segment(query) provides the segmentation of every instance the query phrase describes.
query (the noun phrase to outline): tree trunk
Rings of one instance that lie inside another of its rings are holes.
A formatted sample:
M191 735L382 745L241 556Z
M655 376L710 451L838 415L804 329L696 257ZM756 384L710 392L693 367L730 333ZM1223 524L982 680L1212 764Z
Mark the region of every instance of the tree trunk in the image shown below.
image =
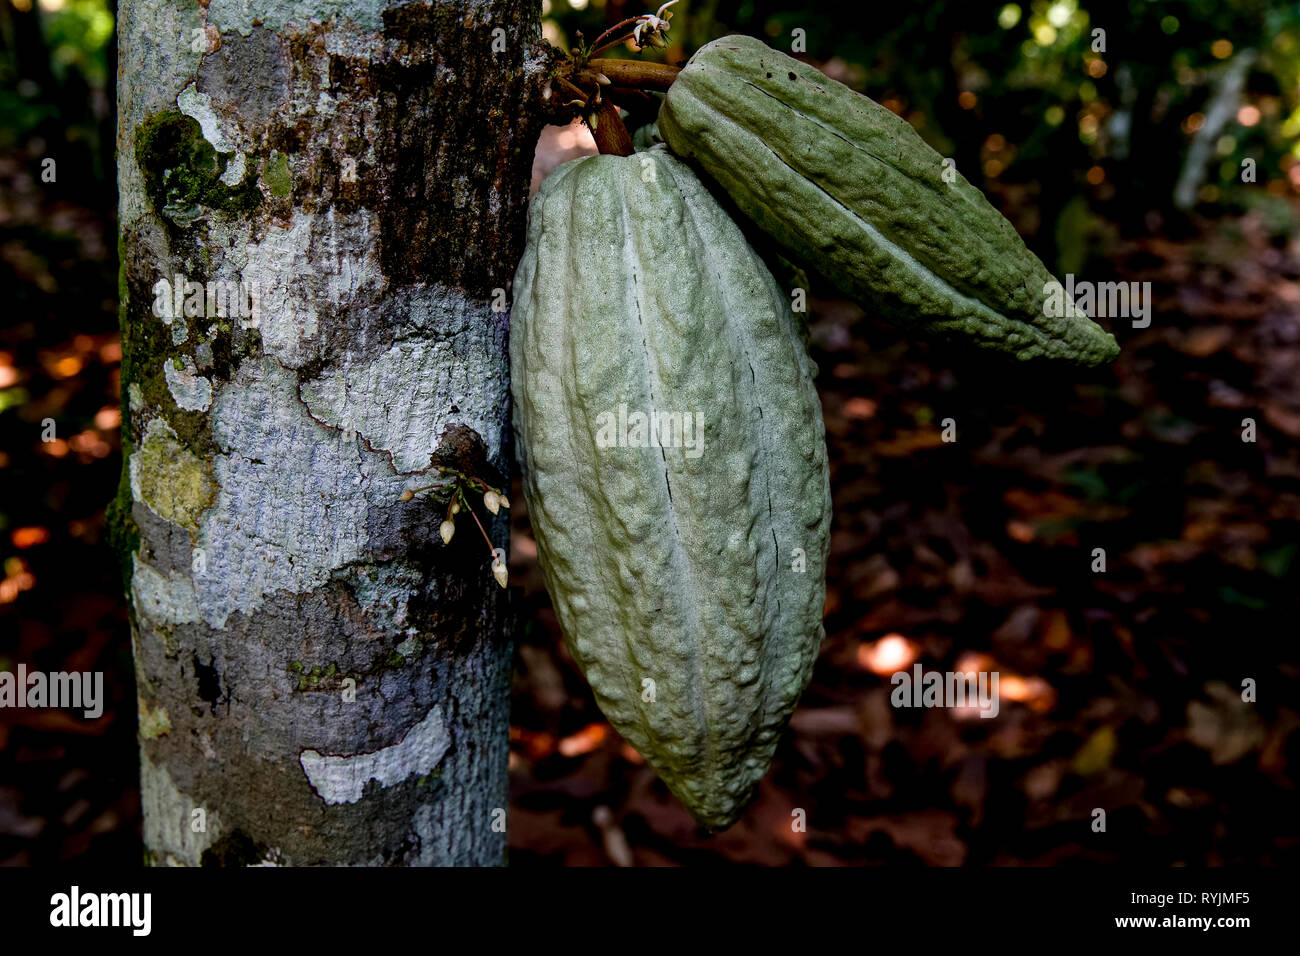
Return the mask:
M131 598L139 705L146 859L156 864L497 864L504 861L510 652L504 592L492 578L490 548L466 514L449 546L437 534L449 499L446 487L403 501L403 491L444 481L455 470L501 488L510 466L505 296L521 246L545 55L535 3L524 0L448 0L434 3L126 0L119 5L118 134L125 475L112 515ZM469 495L497 547L506 548L507 522L485 513L479 492Z

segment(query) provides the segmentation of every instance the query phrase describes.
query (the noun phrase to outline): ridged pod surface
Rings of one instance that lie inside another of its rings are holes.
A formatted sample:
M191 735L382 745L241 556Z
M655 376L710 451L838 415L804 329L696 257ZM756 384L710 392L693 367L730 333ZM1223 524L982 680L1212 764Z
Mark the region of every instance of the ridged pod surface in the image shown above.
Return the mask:
M727 36L701 47L671 85L658 117L659 134L676 154L694 161L727 192L738 208L795 256L818 270L846 293L886 316L921 325L931 332L1025 359L1047 357L1092 366L1110 361L1119 353L1114 338L1086 317L1048 316L1046 285L1056 280L1027 248L1011 224L901 117L813 68L746 36Z
M776 741L808 680L821 639L830 508L824 428L813 375L788 299L730 219L687 166L660 147L628 157L597 155L563 164L542 185L531 206L526 250L515 277L510 352L517 448L540 564L570 651L612 725L642 754L701 824L717 830L734 823L769 765ZM691 415L692 428L671 433L659 448L635 430L634 412Z

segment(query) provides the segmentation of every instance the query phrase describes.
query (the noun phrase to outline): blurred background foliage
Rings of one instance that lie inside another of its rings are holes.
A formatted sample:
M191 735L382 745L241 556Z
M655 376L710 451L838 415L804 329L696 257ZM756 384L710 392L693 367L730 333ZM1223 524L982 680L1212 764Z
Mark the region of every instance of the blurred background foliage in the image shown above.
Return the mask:
M45 147L79 144L79 160L87 165L92 178L80 180L93 188L112 176L113 127L110 50L114 29L112 5L102 0L7 0L0 4L0 147L35 146L38 153Z

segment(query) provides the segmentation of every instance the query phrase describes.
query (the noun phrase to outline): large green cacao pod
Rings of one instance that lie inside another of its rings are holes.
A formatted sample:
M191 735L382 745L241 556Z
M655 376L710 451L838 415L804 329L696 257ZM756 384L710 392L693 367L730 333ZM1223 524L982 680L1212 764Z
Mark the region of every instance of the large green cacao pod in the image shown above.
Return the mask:
M813 374L789 301L737 228L691 170L660 147L628 157L604 155L564 163L543 183L530 208L527 247L515 277L510 352L517 448L541 567L569 648L611 724L643 755L701 824L718 830L735 821L769 764L779 735L808 679L821 640L830 508L824 429ZM634 428L634 413L691 414L695 434L671 432L658 448Z
M1027 359L1046 356L1092 366L1110 361L1119 353L1114 338L1086 317L1052 317L1044 305L1053 276L1026 247L1011 224L902 119L875 102L753 38L730 35L701 47L671 85L657 119L661 136L676 154L693 160L727 192L740 210L794 255L826 276L845 292L885 316L923 325L928 331Z

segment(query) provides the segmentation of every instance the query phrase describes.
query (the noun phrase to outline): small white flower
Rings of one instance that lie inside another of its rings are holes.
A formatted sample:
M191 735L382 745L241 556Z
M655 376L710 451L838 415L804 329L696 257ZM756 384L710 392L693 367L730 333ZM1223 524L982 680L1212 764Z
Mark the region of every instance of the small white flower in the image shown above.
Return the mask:
M661 40L661 35L670 29L669 21L673 14L667 10L678 0L667 0L654 15L647 14L640 18L633 31L633 39L638 47L643 46L647 43L658 46L666 46ZM642 40L642 31L646 31L649 35L647 40Z

